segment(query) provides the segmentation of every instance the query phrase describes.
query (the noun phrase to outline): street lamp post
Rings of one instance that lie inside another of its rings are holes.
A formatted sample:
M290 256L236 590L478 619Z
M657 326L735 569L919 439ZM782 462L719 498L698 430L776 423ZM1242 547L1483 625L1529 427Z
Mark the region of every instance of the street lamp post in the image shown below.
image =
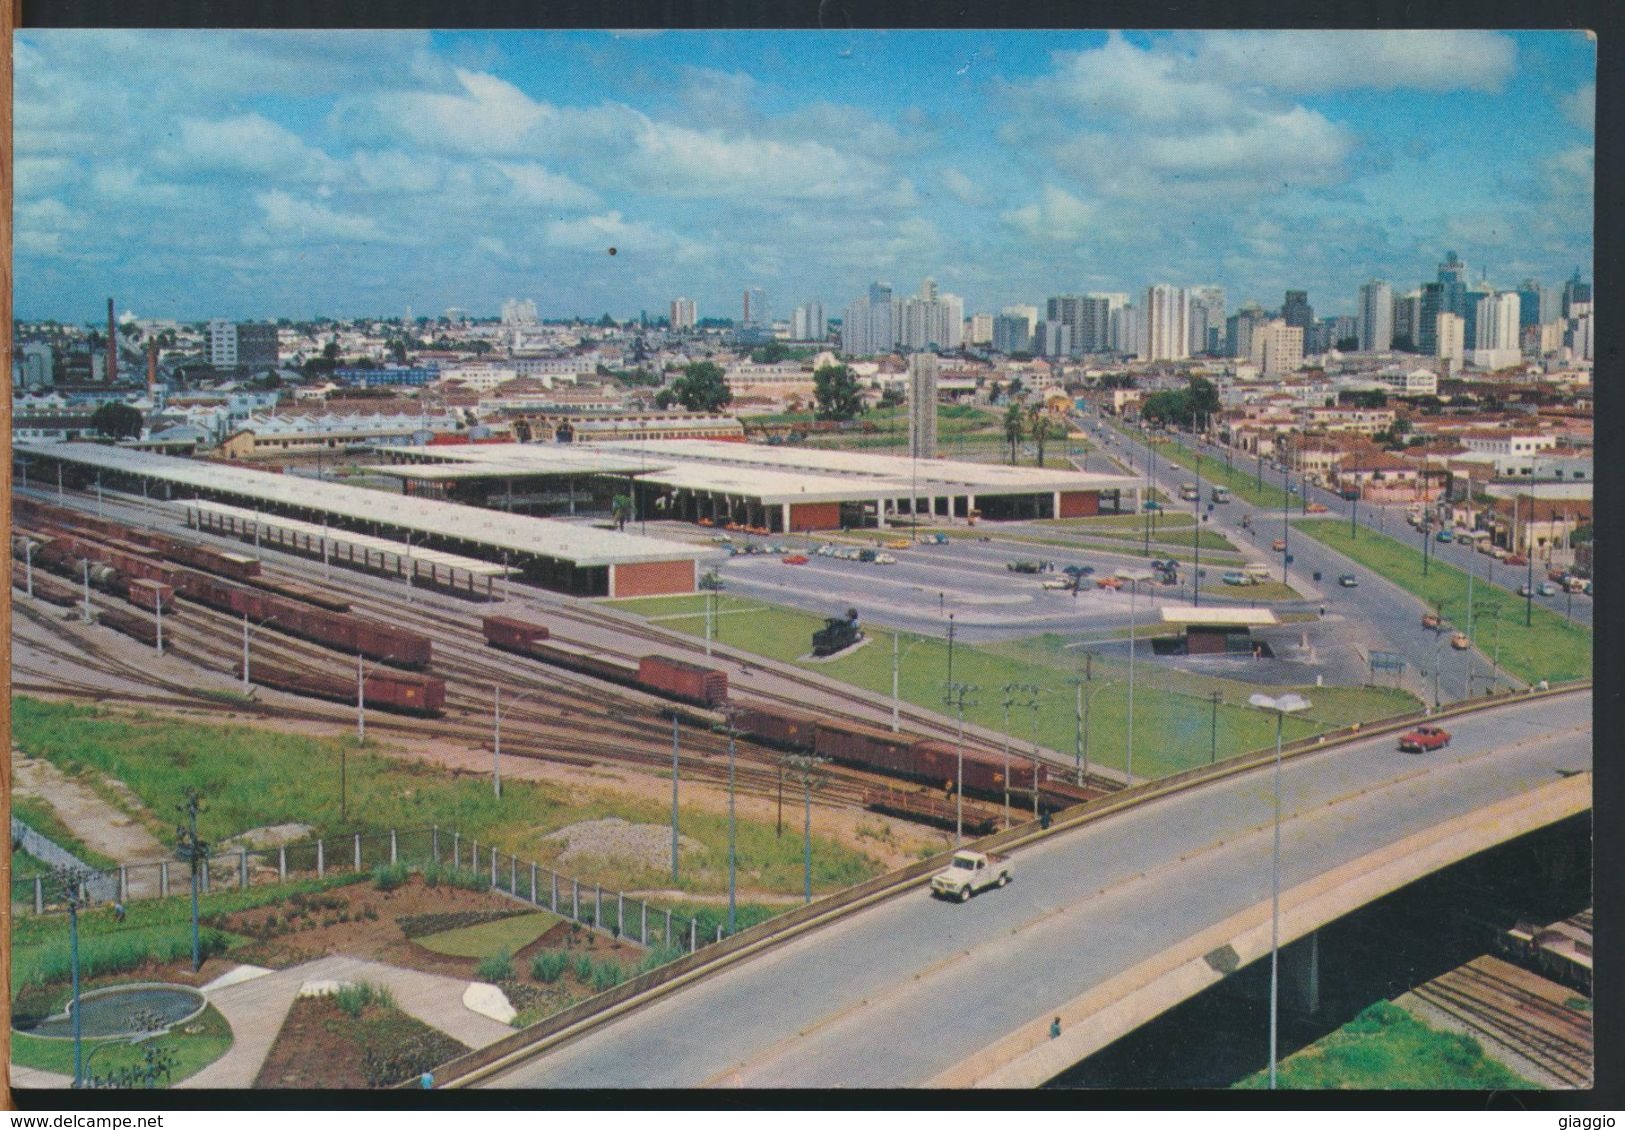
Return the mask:
M501 736L502 711L501 706L501 684L493 684L494 695L493 708L493 786L495 798L500 799L502 795L500 771ZM542 688L535 688L510 698L510 707L532 694Z
M1216 763L1216 734L1217 708L1223 697L1219 691L1212 691L1210 695L1211 712L1210 727L1210 765Z
M242 667L242 679L244 694L248 693L250 689L250 639L251 633L275 621L274 615L255 622L251 628L249 617L245 611L243 618L242 648L243 652Z
M914 640L910 647L899 652L899 639L900 633L894 630L893 635L891 732L899 732L899 713L900 707L899 678L901 658L925 640L921 639Z
M198 837L197 819L201 806L201 796L195 787L188 787L185 794L186 800L176 807L187 816L187 825L177 826L177 858L189 864L191 887L191 943L193 972L201 968L198 901L199 897L199 865L207 865L209 844Z
M365 678L383 664L394 658L393 653L378 660L370 667L364 667L364 656L358 651L357 660L357 694L356 698L357 718L357 746L365 747L365 722L364 703ZM341 744L341 821L347 820L347 760L344 746Z
M948 617L949 622L947 633L947 684L953 685L953 656L956 624L955 623L955 614L949 612Z
M680 746L679 719L675 711L672 716L672 805L671 838L672 881L674 886L678 883L679 871L679 802L679 750Z
M1279 899L1280 877L1281 778L1282 744L1284 718L1287 713L1308 709L1309 701L1291 693L1274 698L1261 694L1254 694L1249 699L1250 705L1275 712L1277 716L1277 731L1274 764L1273 794L1274 800L1274 830L1271 872L1271 969L1269 1035L1269 1089L1274 1090L1277 1084L1277 1066L1279 991Z
M1131 629L1129 654L1128 709L1126 732L1125 784L1132 785L1132 765L1134 710L1135 661L1136 653L1137 601L1138 584L1151 579L1152 574L1146 570L1119 570L1116 575L1119 579L1131 582Z
M1083 738L1081 754L1081 763L1078 783L1081 787L1087 781L1089 730L1089 717L1092 706L1092 699L1102 690L1113 685L1113 681L1107 680L1093 688L1083 702Z
M1290 495L1287 489L1288 484L1287 465L1283 460L1282 469L1283 525L1283 549L1282 553L1283 567L1283 573L1282 582L1284 586L1288 583L1288 563L1290 556Z
M81 1019L77 916L79 909L88 902L88 893L85 887L82 874L64 872L65 899L69 915L70 931L71 1005L74 1072L72 1085L75 1090L81 1088L84 1082Z

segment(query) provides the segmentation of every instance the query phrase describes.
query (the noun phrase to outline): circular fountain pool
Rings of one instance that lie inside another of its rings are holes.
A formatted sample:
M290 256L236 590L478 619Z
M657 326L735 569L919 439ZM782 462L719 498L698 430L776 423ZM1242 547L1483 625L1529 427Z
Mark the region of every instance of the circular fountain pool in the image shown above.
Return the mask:
M165 1030L196 1017L208 1004L201 991L188 986L166 983L139 983L113 986L82 993L80 1000L81 1035L85 1038L101 1038L129 1036ZM31 1028L19 1029L31 1036L49 1038L72 1038L73 1026L71 1010L41 1020Z

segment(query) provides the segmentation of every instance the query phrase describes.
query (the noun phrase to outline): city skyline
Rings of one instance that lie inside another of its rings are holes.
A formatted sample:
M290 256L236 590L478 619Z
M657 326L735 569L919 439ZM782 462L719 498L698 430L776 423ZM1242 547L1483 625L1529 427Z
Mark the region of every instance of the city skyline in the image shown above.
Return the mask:
M1361 284L1380 278L1401 294L1429 279L1448 248L1503 290L1531 276L1552 288L1577 269L1590 278L1595 47L1584 33L1405 32L1119 33L1044 32L300 33L21 31L16 38L16 297L18 317L92 321L107 293L146 318L362 316L457 307L494 315L507 297L534 298L540 316L664 314L674 297L693 296L700 316L738 317L741 291L758 288L780 316L816 298L832 313L879 280L906 294L927 276L977 314L1064 294L1220 285L1232 309L1306 289L1319 315L1354 312ZM120 66L130 58L167 61L162 68Z

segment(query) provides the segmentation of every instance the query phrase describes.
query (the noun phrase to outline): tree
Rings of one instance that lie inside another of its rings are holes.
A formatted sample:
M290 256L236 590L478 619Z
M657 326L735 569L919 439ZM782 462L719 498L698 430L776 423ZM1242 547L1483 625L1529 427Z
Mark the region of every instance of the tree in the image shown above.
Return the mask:
M901 406L907 398L901 388L894 386L883 389L879 402L880 407L889 408Z
M99 434L115 439L139 438L144 420L141 411L125 403L109 401L98 407L91 417L91 424Z
M616 530L623 530L626 522L634 518L634 505L632 497L626 494L616 494L612 501L612 515L616 524Z
M670 409L677 399L675 393L670 389L662 389L656 394L654 402L657 408L664 410Z
M1005 436L1010 448L1010 461L1013 466L1016 462L1016 448L1024 433L1024 422L1022 409L1020 404L1012 402L1008 407L1004 417L1004 428Z
M726 382L723 370L713 362L700 361L689 364L671 386L672 395L686 410L709 412L718 410L731 402L732 396Z
M750 356L753 362L759 364L776 364L784 360L788 355L788 348L782 343L775 341L766 344L752 351Z
M1032 412L1029 424L1029 430L1036 447L1036 466L1043 467L1045 460L1045 448L1047 440L1056 433L1054 422L1046 412L1036 407Z
M1184 422L1188 427L1211 418L1221 408L1217 389L1212 382L1199 376L1192 379L1188 387L1190 418Z
M853 419L861 411L862 401L857 380L846 365L825 365L814 372L816 414L819 419L843 421Z

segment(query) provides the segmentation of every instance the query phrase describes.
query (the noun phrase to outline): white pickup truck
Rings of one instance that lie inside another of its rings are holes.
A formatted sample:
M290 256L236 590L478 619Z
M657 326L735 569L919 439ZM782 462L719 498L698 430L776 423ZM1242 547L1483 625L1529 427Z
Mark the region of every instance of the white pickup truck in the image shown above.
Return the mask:
M949 866L931 879L932 894L955 899L967 902L974 893L995 886L1002 887L1010 883L1011 873L1008 857L969 851L960 851L955 853Z

